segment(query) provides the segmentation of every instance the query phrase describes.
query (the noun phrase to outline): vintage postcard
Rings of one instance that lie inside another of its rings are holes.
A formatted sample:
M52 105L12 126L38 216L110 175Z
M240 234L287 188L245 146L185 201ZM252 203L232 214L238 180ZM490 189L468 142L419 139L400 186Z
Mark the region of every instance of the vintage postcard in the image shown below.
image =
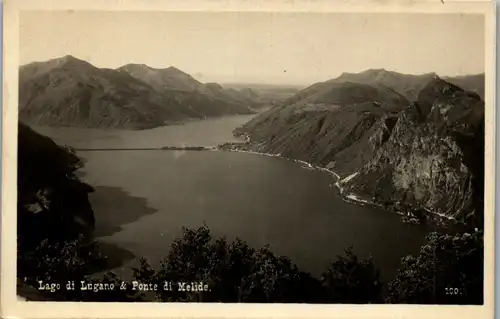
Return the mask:
M4 8L4 76L2 165L2 318L274 317L287 318L489 318L493 316L494 247L495 13L494 2L413 1L401 4L368 2L158 1L6 1Z

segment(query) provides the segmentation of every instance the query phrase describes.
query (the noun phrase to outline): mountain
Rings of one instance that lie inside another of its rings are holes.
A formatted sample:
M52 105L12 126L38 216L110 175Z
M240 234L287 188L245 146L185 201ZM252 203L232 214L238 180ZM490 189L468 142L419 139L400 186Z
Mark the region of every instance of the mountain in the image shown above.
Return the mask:
M373 86L354 82L327 81L314 84L287 99L282 103L256 117L235 132L239 133L251 132L253 137L263 141L263 145L267 146L278 144L280 151L291 152L297 149L295 145L295 137L290 132L302 132L306 131L305 127L317 121L316 129L321 131L322 140L311 146L316 149L311 150L316 157L323 153L332 154L336 152L337 147L344 148L348 142L344 140L344 134L356 130L353 134L358 135L362 126L371 126L380 117L398 112L407 107L410 103L405 97L391 89L378 85ZM298 156L305 160L310 155L306 152ZM301 147L310 144L305 142Z
M199 91L203 91L204 85L188 74L174 67L170 67L163 69L156 69L143 64L128 64L117 69L117 71L130 75L150 85L158 91L167 90Z
M205 84L200 82L188 74L174 67L170 67L162 69L153 68L143 64L128 64L116 70L130 75L152 86L157 92L164 92L174 90L189 92L195 92L204 95L213 100L220 101L222 103L237 104L251 106L258 104L258 96L250 96L246 93L231 89L225 89L217 83L209 83Z
M416 99L419 92L423 88L438 75L434 73L430 73L419 75L414 75L404 74L383 69L370 69L360 73L344 73L336 79L329 81L332 82L344 82L348 81L370 85L380 85L393 90L404 96L407 100L412 101Z
M398 93L384 87L374 87L364 84L349 82L340 83L334 82L322 82L308 87L287 100L282 104L260 114L240 128L235 130L236 135L248 135L254 143L253 150L260 152L277 154L325 166L335 161L337 167L348 171L351 167L356 168L373 155L374 149L371 143L377 143L372 139L381 125L393 125L395 116L411 103Z
M154 127L191 118L203 118L209 116L218 116L230 114L248 114L253 113L247 106L214 99L201 93L174 89L165 89L160 91L152 85L121 71L96 67L85 61L69 56L21 66L19 72L19 117L23 121L40 125L92 127L109 127L138 129ZM180 78L179 71L172 71Z
M432 74L425 77L426 83L418 93L409 90L416 100L410 103L402 94L379 83L371 85L350 82L355 80L369 82L376 72L368 72L360 75L342 75L346 82L336 79L312 85L279 105L259 115L235 131L235 135L245 135L250 142L240 148L301 160L333 170L339 175L338 185L343 195L349 198L358 198L399 211L413 212L417 209L424 210L429 217L443 216L458 219L476 218L481 215L482 160L484 135L484 103L478 94L466 91ZM410 78L420 86L423 75ZM398 87L402 91L410 86L405 84ZM384 75L391 80L392 75Z
M485 75L483 72L482 74L451 77L443 77L443 79L466 90L477 93L484 101L485 89Z
M121 74L109 69L99 69L86 62L70 56L66 56L62 58L21 66L19 74L19 115L20 119L29 123L34 123L46 125L58 125L100 127L118 127L153 126L162 125L165 118L179 116L180 110L174 110L163 107L163 98L148 85L130 76Z
M336 85L341 85L347 83L354 83L367 85L384 90L391 90L401 95L406 99L411 102L416 100L420 91L433 80L439 76L435 73L428 73L419 75L405 74L392 71L388 71L384 69L371 69L358 73L342 73L339 77L320 83L314 85L309 89L314 90L325 90L330 89ZM443 77L444 80L461 87L469 91L477 93L484 99L484 74L473 75L453 77Z
M441 79L436 79L430 83L420 92L417 102L400 114L385 143L379 147L374 156L343 185L345 190L384 203L399 203L407 207L417 207L423 211L462 220L481 216L483 191L484 131L484 103L478 94L466 91Z
M394 109L404 108L409 102L404 96L390 88L375 83L371 85L348 81L343 82L339 81L328 81L315 84L303 90L292 97L284 101L284 105L288 105L297 108L308 107L318 107L331 106L329 107L343 106L366 102L375 102L380 104L387 108L396 108Z

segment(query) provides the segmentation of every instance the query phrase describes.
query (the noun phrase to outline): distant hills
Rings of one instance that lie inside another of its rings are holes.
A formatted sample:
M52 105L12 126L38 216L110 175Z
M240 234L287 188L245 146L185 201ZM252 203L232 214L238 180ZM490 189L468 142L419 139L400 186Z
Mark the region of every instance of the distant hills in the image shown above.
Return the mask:
M314 84L288 100L288 104L299 103L305 103L309 102L315 104L321 103L340 104L348 104L363 100L376 100L380 102L388 102L396 105L406 100L411 102L416 100L419 93L425 86L436 78L439 78L436 73L430 73L419 75L404 74L383 69L370 69L359 73L343 73L338 77L327 81ZM476 75L453 77L445 77L442 79L461 87L468 91L474 92L484 98L484 73ZM342 95L348 100L342 100Z
M175 68L154 69L144 65L130 64L117 69L98 68L87 62L68 55L64 57L42 62L31 63L20 67L19 76L19 116L22 121L39 125L120 128L128 128L137 129L155 127L188 119L237 114L254 114L253 109L261 104L250 92L223 88L217 84L202 84L187 74Z
M418 75L408 75L376 68L359 73L344 73L337 78L312 85L302 90L294 86L202 83L190 75L174 67L159 69L142 64L128 64L116 69L98 68L87 62L69 55L64 57L42 62L31 63L20 67L19 78L19 117L23 122L40 125L143 129L181 122L185 120L236 114L253 114L263 107L275 106L279 108L288 107L286 112L299 109L305 111L328 109L367 102L393 112L398 112L416 99L419 92L438 75L433 73ZM443 79L484 97L484 74Z
M348 81L375 86L385 87L399 93L400 94L410 101L414 101L421 89L425 87L437 74L433 73L429 73L420 75L412 75L389 71L382 69L371 69L357 74L348 73L344 73L336 79L329 81L332 82L341 82Z
M163 69L156 69L143 64L128 64L117 69L117 71L121 71L147 83L158 91L171 89L175 90L192 91L200 90L201 91L204 85L193 78L193 77L174 67L170 67Z
M484 101L485 89L485 75L483 72L482 74L451 77L443 77L443 79L447 81L468 91L474 92L478 94Z
M150 85L158 92L169 92L173 90L191 92L203 95L213 100L218 100L239 105L243 105L251 107L259 104L257 100L258 96L251 90L247 88L241 90L227 89L216 83L202 83L195 79L190 75L174 67L170 67L163 69L156 69L143 64L128 64L116 70L130 75Z
M296 94L304 88L302 85L280 84L247 83L246 83L223 83L222 85L224 88L236 90L241 92L244 94L249 94L255 97L265 106L274 105L279 104L286 99Z
M372 85L380 85L391 89L401 94L411 101L415 101L419 93L426 85L439 76L435 73L429 73L417 75L405 74L400 73L383 69L370 69L357 74L351 73L344 73L339 77L328 82L343 82L348 81ZM466 90L477 93L484 99L484 90L485 76L483 72L482 74L451 77L442 77L443 80L461 87Z
M355 74L345 73L334 79L314 84L289 98L283 103L257 116L234 132L246 136L250 142L240 148L253 151L274 154L307 162L334 170L340 177L338 185L345 198L358 198L402 212L426 211L432 216L443 216L463 220L475 220L469 224L479 224L482 214L482 165L484 150L484 74L443 79L433 73L421 75L407 75L380 69L375 69Z

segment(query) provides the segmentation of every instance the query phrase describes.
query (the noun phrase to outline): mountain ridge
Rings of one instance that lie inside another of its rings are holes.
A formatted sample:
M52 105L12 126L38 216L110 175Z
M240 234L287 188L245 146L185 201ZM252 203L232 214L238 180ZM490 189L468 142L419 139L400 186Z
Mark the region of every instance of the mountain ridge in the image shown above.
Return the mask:
M136 78L152 86L159 92L171 89L201 93L215 100L220 100L229 103L253 106L259 106L258 96L250 96L239 90L226 89L222 86L216 83L203 83L197 80L192 76L173 66L165 68L153 68L143 64L128 64L117 69L118 71L127 73Z
M104 68L98 68L83 60L68 55L63 57L43 62L35 62L19 67L19 116L24 122L41 125L140 129L161 126L191 118L200 118L236 114L252 114L253 112L248 105L214 97L203 92L171 89L159 90L152 84L143 81L125 72ZM169 69L169 72L179 73L178 69Z

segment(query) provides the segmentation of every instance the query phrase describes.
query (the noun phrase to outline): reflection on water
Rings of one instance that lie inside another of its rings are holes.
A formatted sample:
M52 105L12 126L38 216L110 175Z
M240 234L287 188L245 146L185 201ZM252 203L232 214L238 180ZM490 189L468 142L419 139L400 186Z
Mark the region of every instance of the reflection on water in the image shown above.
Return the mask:
M158 211L148 206L145 198L137 197L131 195L127 193L122 189L117 187L101 186L95 186L95 192L90 194L90 200L94 208L106 207L106 213L95 214L97 226L94 235L97 237L109 236L122 230L121 225L131 223L146 215L150 215Z

